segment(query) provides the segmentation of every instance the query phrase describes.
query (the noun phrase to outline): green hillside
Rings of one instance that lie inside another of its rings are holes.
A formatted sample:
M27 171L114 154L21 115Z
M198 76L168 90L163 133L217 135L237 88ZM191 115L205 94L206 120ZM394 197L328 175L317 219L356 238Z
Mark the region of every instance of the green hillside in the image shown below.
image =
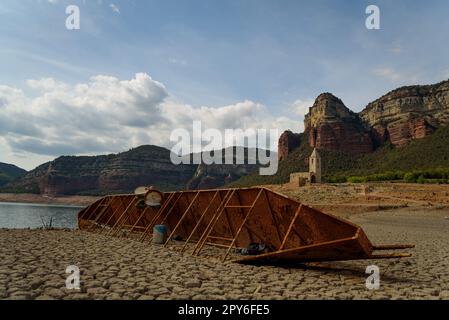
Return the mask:
M320 150L320 154L322 158L323 169L323 178L327 181L331 182L338 181L338 178L354 176L365 176L397 171L408 172L419 170L429 170L439 168L449 168L449 127L442 127L433 134L425 138L413 141L405 147L401 148L396 148L390 145L385 145L378 149L373 153L356 156L333 151ZM260 176L256 174L252 174L244 177L229 185L239 187L263 184L278 184L288 182L290 173L301 171L308 171L308 166L307 159L312 150L308 145L306 136L300 147L292 152L287 158L279 163L279 169L276 175L270 176Z
M20 168L14 165L3 163L0 162L0 186L4 185L17 178L25 174L26 174L26 170Z

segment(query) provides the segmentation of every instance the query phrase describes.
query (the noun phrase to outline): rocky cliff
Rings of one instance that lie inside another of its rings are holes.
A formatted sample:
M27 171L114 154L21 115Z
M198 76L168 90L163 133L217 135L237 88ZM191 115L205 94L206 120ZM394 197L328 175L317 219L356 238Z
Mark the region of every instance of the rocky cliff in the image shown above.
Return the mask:
M297 134L292 132L293 131L287 130L289 131L286 131L280 136L278 146L278 159L281 160L285 160L288 155L291 151L299 147L301 142L301 134Z
M340 99L329 93L323 93L317 97L314 104L310 109L304 120L305 127L305 131L309 139L309 145L314 148L330 150L336 150L354 154L367 153L373 151L373 142L371 136L370 130L366 128L358 115L347 108Z
M212 189L221 187L226 184L237 180L243 176L247 175L255 171L259 167L256 165L236 165L224 164L220 165L218 164L208 165L202 164L198 166L194 176L187 184L187 189L193 190L200 189Z
M177 187L185 185L195 172L195 166L189 165L174 166L170 161L170 150L154 146L143 146L123 153L97 156L64 156L42 165L31 171L23 177L7 185L6 188L12 191L21 192L39 193L49 195L94 194L124 192L129 192L142 185L154 185L159 188L164 189Z
M309 147L315 147L319 149L340 151L351 154L359 154L370 153L387 142L397 147L403 147L413 140L423 138L433 133L437 128L449 125L449 80L432 85L401 87L368 104L360 113L355 113L348 109L340 99L329 93L324 93L318 96L305 118L305 133L308 138ZM280 136L278 149L281 159L285 159L297 146L293 133L286 131Z
M434 85L402 87L393 91L370 103L360 114L362 119L373 128L373 132L377 143L381 144L389 140L395 146L402 147L412 140L416 139L420 139L434 132L437 127L449 125L449 81L445 81Z
M113 193L129 193L139 186L147 186L151 185L161 190L180 190L188 188L194 189L222 187L225 183L233 181L259 167L259 165L240 164L236 165L199 165L189 164L175 165L171 163L169 150L155 146L142 146L123 153L98 156L63 156L40 166L14 181L6 185L1 191L7 192L36 193L51 195L93 195Z
M228 183L230 183L256 171L261 166L255 162L257 162L257 149L250 149L238 147L224 149L222 152L222 164L211 164L213 165L199 164L193 177L187 184L187 189L209 189L218 188ZM233 164L225 164L225 151L231 151L233 155ZM237 149L242 152L244 164L237 164L239 162L236 156Z

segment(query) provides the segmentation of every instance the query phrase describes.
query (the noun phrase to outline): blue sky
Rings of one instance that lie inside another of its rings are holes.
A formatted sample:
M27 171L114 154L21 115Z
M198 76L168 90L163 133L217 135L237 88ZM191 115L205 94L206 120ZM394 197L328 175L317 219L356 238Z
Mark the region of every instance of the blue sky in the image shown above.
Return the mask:
M75 118L80 106L76 104L77 98L69 95L80 84L105 87L103 79L92 84L91 77L107 76L120 81L139 79L160 93L152 102L160 104L141 116L153 116L161 109L189 113L190 118L204 108L208 111L218 109L226 117L226 110L246 113L252 105L256 111L245 124L253 122L259 111L262 123L279 123L279 129L300 130L304 112L318 94L325 91L335 93L351 110L360 111L369 102L401 85L435 83L449 78L449 18L449 2L442 0L424 1L289 1L260 0L196 1L93 0L89 1L39 0L2 0L0 4L0 77L0 101L9 101L1 112L11 119L0 131L0 161L17 163L29 169L60 154L89 154L121 151L143 142L163 144L163 136L152 140L151 130L160 131L151 121L144 126L131 126L114 141L106 141L112 131L94 132L99 141L85 149L65 148L63 133L90 130L80 123L67 127L67 123L50 122L42 111L62 112L66 107ZM24 133L17 118L17 109L27 113L27 104L33 105L33 124L42 124L39 134ZM70 4L78 5L81 12L81 30L70 31L65 29L65 7ZM381 30L366 30L365 25L365 7L370 4L378 5L381 11ZM42 89L42 83L30 85L30 80L36 81L48 78L59 84ZM135 76L144 73L152 80ZM113 99L136 100L121 96ZM163 94L157 90L159 83L163 88ZM82 145L80 140L70 142ZM225 124L230 120L220 118Z

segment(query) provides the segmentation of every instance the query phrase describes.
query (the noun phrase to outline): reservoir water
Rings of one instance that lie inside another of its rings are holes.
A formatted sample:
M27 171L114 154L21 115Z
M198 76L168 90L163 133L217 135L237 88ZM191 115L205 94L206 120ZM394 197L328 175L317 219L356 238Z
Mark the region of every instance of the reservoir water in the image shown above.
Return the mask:
M17 203L0 202L0 228L21 228L40 228L45 224L49 224L52 219L52 227L57 228L66 228L73 229L77 228L77 214L81 209L81 207L56 205L39 204Z

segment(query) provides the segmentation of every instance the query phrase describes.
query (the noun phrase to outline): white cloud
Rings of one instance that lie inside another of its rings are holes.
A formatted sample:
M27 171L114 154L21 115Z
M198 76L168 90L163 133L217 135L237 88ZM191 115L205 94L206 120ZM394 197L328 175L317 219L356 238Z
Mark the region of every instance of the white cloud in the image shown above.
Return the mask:
M121 13L119 7L115 4L111 3L109 6L113 12L120 14Z
M289 129L294 131L295 132L303 132L304 130L304 119L305 115L309 112L309 108L313 106L314 102L314 99L309 99L301 100L303 99L299 99L290 104L288 108L291 113L298 117L299 129L300 130L294 130L294 128L289 128Z
M56 88L60 87L60 88L64 86L64 84L60 82L58 82L51 78L42 78L44 79L36 80L27 80L27 84L30 88L44 92L56 89Z
M140 73L130 80L120 80L115 77L100 75L91 78L88 82L72 85L57 81L51 78L26 81L33 93L27 95L24 90L8 86L0 86L0 135L9 150L17 154L56 156L66 154L96 154L122 151L144 144L152 144L170 147L169 136L175 128L183 128L191 131L193 120L201 120L204 130L210 128L223 129L244 129L253 128L278 129L280 132L287 129L298 131L302 128L302 121L286 117L274 117L264 105L248 100L225 106L214 107L208 106L196 107L176 101L172 98L163 84L154 80L148 74ZM274 141L270 147L275 148L278 141Z
M314 104L314 99L310 99L304 100L298 99L291 104L290 109L293 113L299 116L303 117L309 112L309 108Z

